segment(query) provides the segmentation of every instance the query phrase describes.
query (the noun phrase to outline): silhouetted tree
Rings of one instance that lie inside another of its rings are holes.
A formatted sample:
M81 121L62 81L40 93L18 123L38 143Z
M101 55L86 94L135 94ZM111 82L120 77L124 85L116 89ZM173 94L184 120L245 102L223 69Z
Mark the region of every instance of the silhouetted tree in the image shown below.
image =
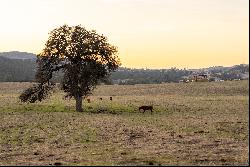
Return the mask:
M61 70L64 74L63 76L61 89L66 93L66 97L73 97L76 101L76 111L82 112L82 102L83 98L87 97L96 86L100 80L104 80L109 76L111 72L116 70L120 64L120 61L117 55L117 48L109 44L106 37L102 35L98 35L95 30L89 31L79 25L71 27L67 25L64 25L50 32L50 35L43 51L37 57L38 68L35 76L38 83L31 88L29 88L20 95L21 102L31 102L40 101L47 97L50 91L56 85L50 81L54 72Z

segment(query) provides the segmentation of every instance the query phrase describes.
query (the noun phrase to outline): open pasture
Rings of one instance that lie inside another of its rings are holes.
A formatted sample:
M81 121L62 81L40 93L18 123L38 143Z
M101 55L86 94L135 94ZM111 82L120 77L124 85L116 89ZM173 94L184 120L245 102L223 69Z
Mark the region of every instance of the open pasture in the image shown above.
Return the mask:
M54 94L44 101L33 104L23 104L18 101L19 94L32 83L0 83L0 165L249 165L249 91L248 80L242 81L233 81L201 83L176 83L145 85L100 85L89 98L90 103L85 99L83 104L84 112L80 113L75 112L75 100L63 100L63 92L56 89ZM154 109L152 116L148 110L144 114L137 109L142 105L153 105ZM109 100L112 95L112 101Z

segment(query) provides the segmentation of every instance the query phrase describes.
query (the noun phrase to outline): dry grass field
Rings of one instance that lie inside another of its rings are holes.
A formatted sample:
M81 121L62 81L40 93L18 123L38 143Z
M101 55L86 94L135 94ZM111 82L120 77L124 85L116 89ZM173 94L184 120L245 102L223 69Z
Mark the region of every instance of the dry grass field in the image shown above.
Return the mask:
M18 101L18 95L31 83L0 83L0 165L213 165L249 165L249 81L226 81L224 82L194 83L174 83L154 85L136 85L130 86L108 85L98 86L90 97L91 103L84 100L84 113L78 113L74 111L74 100L63 100L63 93L58 90L47 100L33 104L23 104ZM153 105L154 109L153 115L148 110L143 114L137 110L140 105ZM113 100L108 100L111 95Z

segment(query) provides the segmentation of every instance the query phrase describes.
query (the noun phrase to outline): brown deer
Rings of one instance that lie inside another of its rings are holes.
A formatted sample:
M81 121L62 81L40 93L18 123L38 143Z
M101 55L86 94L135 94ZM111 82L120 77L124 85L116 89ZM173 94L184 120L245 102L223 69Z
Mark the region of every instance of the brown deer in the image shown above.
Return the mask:
M147 110L151 110L151 115L153 111L153 106L140 106L139 108L139 112L142 108L143 109L143 113Z

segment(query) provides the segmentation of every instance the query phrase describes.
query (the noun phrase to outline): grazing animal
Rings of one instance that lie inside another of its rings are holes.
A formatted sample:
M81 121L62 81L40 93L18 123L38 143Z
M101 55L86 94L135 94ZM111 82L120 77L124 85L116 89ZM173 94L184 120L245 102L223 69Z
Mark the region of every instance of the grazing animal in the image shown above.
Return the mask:
M151 110L151 115L153 111L153 106L140 106L139 108L139 112L142 108L143 109L143 113L147 110Z
M102 98L99 99L102 100Z
M87 102L90 103L90 99L87 99Z
M110 101L112 101L112 97L110 97Z

